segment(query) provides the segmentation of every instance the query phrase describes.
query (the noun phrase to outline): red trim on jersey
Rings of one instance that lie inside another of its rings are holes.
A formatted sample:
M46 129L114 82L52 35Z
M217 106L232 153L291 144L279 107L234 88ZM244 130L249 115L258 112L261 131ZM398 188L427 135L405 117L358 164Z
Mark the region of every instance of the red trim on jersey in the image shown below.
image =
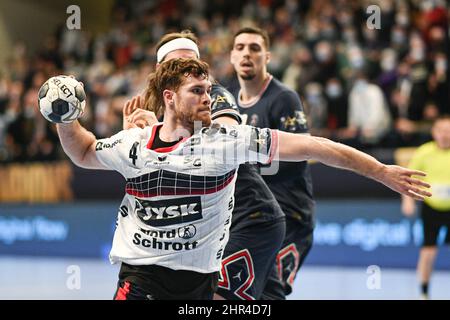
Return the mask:
M247 268L248 272L248 277L246 280L234 293L238 297L243 300L255 300L255 298L245 292L253 283L255 275L254 274L254 268L252 259L250 253L246 248L233 254L222 260L222 267L220 273L221 278L218 282L218 286L227 290L231 289L230 288L229 278L228 271L226 266L240 259L244 259L246 263Z
M287 246L280 250L277 256L277 262L278 276L280 280L283 280L282 274L283 270L283 264L282 260L288 256L290 254L292 254L295 260L295 264L294 268L290 273L287 279L286 280L291 286L292 287L299 265L300 259L300 254L297 249L296 245L292 242L291 244Z
M119 287L119 288L116 295L114 300L127 300L127 295L129 294L130 290L130 282L126 281L123 287Z
M173 187L162 187L158 188L160 192L142 192L132 188L131 186L126 186L126 193L137 197L144 198L154 197L158 196L175 195L202 195L214 193L219 191L223 189L229 185L233 179L235 174L226 179L222 184L218 186L206 189L198 190L181 189L177 189Z
M276 153L278 153L278 138L279 140L278 134L278 130L273 130L272 128L271 133L271 148L270 152L269 161L266 163L271 163Z
M152 130L150 138L147 144L147 148L150 149L151 149L152 146L155 138L156 131L159 126L162 126L162 124L157 124L153 125L152 129L150 130Z
M153 151L161 153L166 153L172 151L178 147L180 143L181 143L187 140L188 138L189 137L185 137L172 146L168 147L158 148L153 150ZM147 144L147 148L150 149L152 149L153 143L156 136L156 133L157 129L163 125L162 123L158 123L153 126L150 138Z

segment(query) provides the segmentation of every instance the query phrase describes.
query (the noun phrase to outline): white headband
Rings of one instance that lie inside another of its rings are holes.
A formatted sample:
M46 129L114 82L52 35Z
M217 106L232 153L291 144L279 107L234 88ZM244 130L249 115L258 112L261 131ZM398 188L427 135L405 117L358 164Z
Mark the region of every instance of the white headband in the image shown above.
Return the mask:
M161 63L165 56L169 53L176 50L184 49L191 50L195 52L197 56L197 58L200 58L199 50L197 44L196 46L195 42L187 38L177 38L175 39L170 41L161 46L157 52L157 63Z

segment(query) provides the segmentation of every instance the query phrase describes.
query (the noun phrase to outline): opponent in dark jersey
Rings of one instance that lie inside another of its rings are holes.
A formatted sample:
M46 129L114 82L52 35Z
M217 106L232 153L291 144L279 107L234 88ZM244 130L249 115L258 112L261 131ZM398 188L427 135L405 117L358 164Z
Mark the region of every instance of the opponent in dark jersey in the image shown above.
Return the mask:
M308 132L306 119L301 102L297 94L267 73L266 66L269 60L268 51L268 39L262 30L250 28L244 28L235 35L231 59L237 73L240 87L231 91L238 103L240 113L245 116L246 124L262 128L267 127L295 133L304 134ZM277 257L276 265L268 281L264 294L264 298L271 299L284 299L292 290L292 284L298 270L312 246L314 223L314 206L311 176L307 163L280 162L277 174L263 175L267 168L261 168L264 179L286 215L286 235L282 248Z
M239 167L235 190L235 205L232 216L232 221L229 240L226 246L222 260L222 269L220 273L217 294L228 300L251 300L260 299L268 277L282 243L285 231L284 215L280 207L259 173L256 165L243 164ZM211 111L213 120L225 116L233 117L233 110L237 111L237 107L233 96L222 86L214 84L211 93L212 104Z
M220 297L230 300L242 299L251 300L260 298L266 282L284 238L285 230L284 215L279 205L260 175L255 165L244 164L239 167L235 193L235 208L233 212L229 240L224 250L222 268L219 278L219 287L217 292ZM227 124L241 124L241 118L234 98L222 85L214 84L211 91L211 118L217 122L228 121ZM191 33L173 33L164 36L157 47L159 53L162 47L163 54L158 55L158 64L168 59L186 57L198 57L198 49L188 40L197 41Z

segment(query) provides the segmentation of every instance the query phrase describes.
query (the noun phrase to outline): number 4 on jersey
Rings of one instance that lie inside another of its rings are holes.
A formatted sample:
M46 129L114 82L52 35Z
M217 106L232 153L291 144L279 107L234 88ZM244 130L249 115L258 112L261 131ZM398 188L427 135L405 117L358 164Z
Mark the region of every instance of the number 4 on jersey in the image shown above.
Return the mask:
M137 148L139 144L139 142L135 142L132 146L129 153L129 158L132 159L132 164L135 165L136 165L137 155Z

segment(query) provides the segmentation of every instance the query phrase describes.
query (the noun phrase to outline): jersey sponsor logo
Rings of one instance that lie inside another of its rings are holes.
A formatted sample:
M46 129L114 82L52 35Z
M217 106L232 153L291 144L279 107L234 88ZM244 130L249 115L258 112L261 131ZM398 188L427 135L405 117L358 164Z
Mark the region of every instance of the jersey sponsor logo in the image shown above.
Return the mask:
M202 158L194 157L191 155L187 155L184 157L183 164L185 165L189 165L194 168L192 169L199 168L200 168L202 164L201 159Z
M192 224L190 224L183 227L178 228L178 236L183 239L188 239L193 238L196 234L196 227Z
M166 160L167 159L167 155L158 155L157 157L160 162L162 162Z
M122 143L122 139L119 139L111 143L106 143L99 141L97 142L95 150L98 151L100 151L104 149L114 148L117 145L121 143Z
M190 222L202 219L202 209L200 197L184 197L186 198L181 198L166 200L155 201L143 200L136 198L136 204L135 211L140 220L147 225L156 227L159 226L165 226L183 223Z
M150 248L158 250L168 250L172 251L191 250L196 248L198 244L198 241L188 242L166 241L153 237L145 237L142 233L136 232L133 236L133 244L137 246L141 246L146 248Z
M144 235L149 236L153 238L168 239L174 239L178 234L178 237L186 240L189 239L193 238L196 234L197 229L196 229L195 225L191 224L182 227L176 228L178 229L164 230L148 230L140 228L140 230Z
M145 166L161 166L170 164L170 161L167 160L168 156L165 154L158 154L156 158L157 158L156 160L148 161L145 162Z

